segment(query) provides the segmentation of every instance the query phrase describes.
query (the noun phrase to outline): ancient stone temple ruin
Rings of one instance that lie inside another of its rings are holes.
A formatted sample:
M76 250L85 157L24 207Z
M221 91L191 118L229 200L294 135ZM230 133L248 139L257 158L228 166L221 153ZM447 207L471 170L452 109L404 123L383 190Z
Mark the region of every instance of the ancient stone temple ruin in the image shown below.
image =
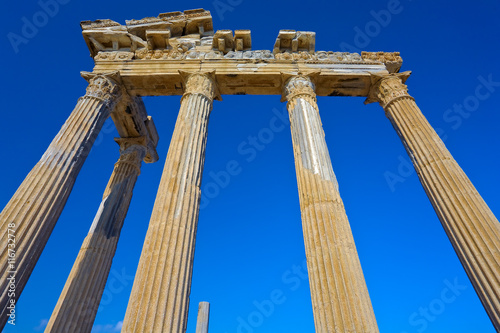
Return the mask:
M47 332L90 332L94 320L142 162L151 163L158 161L156 146L159 139L153 119L148 115L140 96L182 95L178 116L146 237L124 320L122 332L161 332L184 333L186 328L208 121L214 100L221 100L221 95L279 95L288 108L291 128L310 287L316 332L379 332L348 220L338 188L325 140L317 103L318 96L365 96L366 103L379 102L410 156L422 184L453 246L496 329L500 331L500 224L408 93L405 83L411 72L399 72L402 62L399 53L374 52L350 53L315 50L315 32L280 30L275 43L267 50L252 50L251 30L214 30L210 11L196 9L127 21L125 25L109 20L85 21L81 23L84 39L96 64L92 72L81 72L90 85L40 160L26 177L0 215L2 233L1 328L6 324L9 304L16 302L49 238L96 137L107 118L112 117L120 137L116 139L121 154L103 194L103 199L47 326ZM9 266L8 229L16 227L16 266ZM8 297L8 278L14 270L18 288L15 298ZM201 321L200 333L208 330L207 319ZM200 312L208 318L208 306L200 304Z

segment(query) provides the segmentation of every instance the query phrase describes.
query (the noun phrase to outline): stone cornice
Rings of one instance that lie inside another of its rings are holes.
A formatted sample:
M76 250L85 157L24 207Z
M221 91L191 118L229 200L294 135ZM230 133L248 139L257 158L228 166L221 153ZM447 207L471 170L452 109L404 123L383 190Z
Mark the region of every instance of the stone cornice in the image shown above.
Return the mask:
M360 55L356 53L325 51L315 51L315 32L308 31L280 30L274 46L271 50L251 50L251 30L219 30L214 33L210 12L202 9L161 14L157 17L150 17L139 20L128 20L125 25L109 20L85 21L81 23L82 33L92 56L96 63L103 61L119 61L123 62L147 60L159 61L198 60L202 61L213 60L257 60L269 62L333 64L379 64L385 66L388 72L397 72L401 66L402 60L398 52L387 53L383 52L364 52Z
M384 63L389 73L397 73L400 69L403 61L400 55L400 52L370 52L362 51L361 56L363 60L368 62L371 61Z
M179 73L179 69L188 72L214 72L213 77L217 84L217 95L232 94L281 95L283 86L281 73L318 72L316 91L317 96L367 96L371 82L371 73L389 73L398 72L401 66L402 60L398 52L368 52L356 53L325 51L315 51L315 33L310 31L280 30L274 46L271 50L252 50L251 30L219 30L214 32L210 12L202 9L188 11L165 13L155 17L126 21L126 26L110 20L88 21L82 22L82 32L95 63L94 72L98 73L102 72L119 71L128 94L141 96L156 95L180 95L184 94L185 80Z

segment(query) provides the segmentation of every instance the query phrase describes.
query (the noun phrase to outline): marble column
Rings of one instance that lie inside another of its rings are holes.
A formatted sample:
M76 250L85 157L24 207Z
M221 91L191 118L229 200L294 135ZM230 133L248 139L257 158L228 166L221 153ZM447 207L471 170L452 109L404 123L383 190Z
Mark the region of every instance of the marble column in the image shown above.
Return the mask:
M315 87L310 77L298 75L287 79L284 88L284 97L288 102L287 106L290 119L304 237L311 294L316 332L328 333L337 332L379 332L352 234L333 170L316 101Z
M199 304L197 322L196 329L196 333L208 333L209 323L210 303L206 302L200 302Z
M500 331L500 224L471 182L447 149L442 141L423 115L412 97L407 93L407 87L404 83L409 76L410 72L395 74L372 74L371 90L366 103L379 102L400 138L411 159L423 186L460 260L497 331Z
M109 74L82 73L83 77L90 82L85 95L80 98L75 108L40 160L33 168L0 214L0 231L2 239L2 244L7 244L8 233L13 234L15 238L15 247L11 249L3 245L0 260L0 270L2 274L0 282L1 297L0 302L0 329L6 324L8 311L7 306L12 300L17 301L64 207L80 170L103 124L120 100L122 96L122 89L119 84L119 76L117 72ZM16 285L15 296L10 298L8 294L7 283L10 276L14 276ZM15 254L15 259L12 266L8 263L9 254L8 250Z
M45 332L69 332L80 333L91 332L93 324L109 273L119 237L132 197L133 189L140 171L141 163L145 156L147 149L146 137L124 138L115 139L120 146L120 157L116 164L104 193L102 201L88 234L85 239L47 326Z
M180 72L184 79L185 92L181 100L181 105L164 168L133 286L123 325L122 332L153 332L174 333L185 332L186 328L194 253L200 198L200 189L204 160L209 116L217 90L213 73L190 73Z

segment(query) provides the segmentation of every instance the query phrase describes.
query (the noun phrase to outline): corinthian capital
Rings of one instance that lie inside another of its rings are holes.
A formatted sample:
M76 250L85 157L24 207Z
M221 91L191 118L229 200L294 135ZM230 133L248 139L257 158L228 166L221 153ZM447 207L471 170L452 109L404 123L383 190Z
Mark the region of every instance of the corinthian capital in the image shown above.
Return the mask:
M86 90L86 95L84 96L94 97L103 101L108 105L110 109L113 109L123 94L122 91L122 86L119 71L108 73L103 73L81 72L81 76L89 82L89 84Z
M208 98L212 101L215 99L217 100L221 100L216 81L215 76L215 71L207 72L191 72L179 71L180 74L184 82L184 91L183 98L191 94L200 94Z
M406 97L413 98L408 94L407 87L404 83L410 75L412 71L408 71L400 73L389 74L371 73L371 86L367 98L364 103L367 104L377 102L385 109L390 104L399 98Z
M282 97L282 101L286 101L291 102L296 98L300 96L313 99L316 102L315 85L313 81L309 75L305 75L301 74L296 75L282 74L283 80L284 81Z

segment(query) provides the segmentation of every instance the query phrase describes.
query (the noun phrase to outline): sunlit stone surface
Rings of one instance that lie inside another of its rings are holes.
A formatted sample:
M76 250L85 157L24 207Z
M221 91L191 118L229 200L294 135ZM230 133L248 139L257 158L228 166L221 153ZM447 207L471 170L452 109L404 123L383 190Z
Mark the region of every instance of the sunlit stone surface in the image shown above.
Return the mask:
M379 102L407 150L423 186L460 260L472 283L496 330L500 332L500 224L478 192L448 150L438 135L425 118L416 104L414 98L410 96L404 83L411 73L405 72L398 74L373 74L372 90L366 102Z
M203 8L126 21L125 26L109 19L81 22L82 33L95 63L93 72L82 74L89 82L89 87L38 164L33 168L0 215L0 227L2 232L1 329L7 321L7 304L18 299L59 217L92 144L107 117L111 116L121 139L147 137L143 161L152 163L158 159L156 151L157 134L151 117L147 116L140 96L183 95L180 109L125 317L122 332L185 332L189 300L208 121L214 98L224 95L282 95L287 102L290 118L316 332L378 332L377 326L357 253L331 164L316 103L316 96L362 96L381 104L409 153L425 190L496 329L500 332L500 228L499 223L408 94L404 82L409 74L399 72L402 62L399 52L372 52L352 53L316 50L314 31L280 30L274 44L266 50L252 50L251 30L214 30L211 14ZM87 281L74 290L96 292L92 302L97 302L113 251L102 264L96 263L69 276ZM114 250L115 240L96 239L101 225L109 225L102 217L108 204L125 214L129 199L121 200L111 191L105 198L89 236L99 246ZM9 264L9 232L12 228L16 234L16 264ZM75 311L62 314L62 306L58 303L54 316L67 323L78 317ZM78 305L68 286L61 296L79 309L85 306L85 296ZM17 284L16 297L8 297L8 279L14 269ZM135 182L133 167L130 171L128 186ZM91 274L101 274L95 282L89 282ZM78 256L75 267L86 261ZM117 218L113 221L118 228L123 221ZM85 320L93 320L92 315L84 314ZM90 288L84 288L88 283L96 283Z
M338 186L332 167L314 91L315 86L308 76L293 76L285 82L283 95L288 102L287 107L289 111L301 212L315 326L317 332L378 332L377 325L347 216L339 193Z

